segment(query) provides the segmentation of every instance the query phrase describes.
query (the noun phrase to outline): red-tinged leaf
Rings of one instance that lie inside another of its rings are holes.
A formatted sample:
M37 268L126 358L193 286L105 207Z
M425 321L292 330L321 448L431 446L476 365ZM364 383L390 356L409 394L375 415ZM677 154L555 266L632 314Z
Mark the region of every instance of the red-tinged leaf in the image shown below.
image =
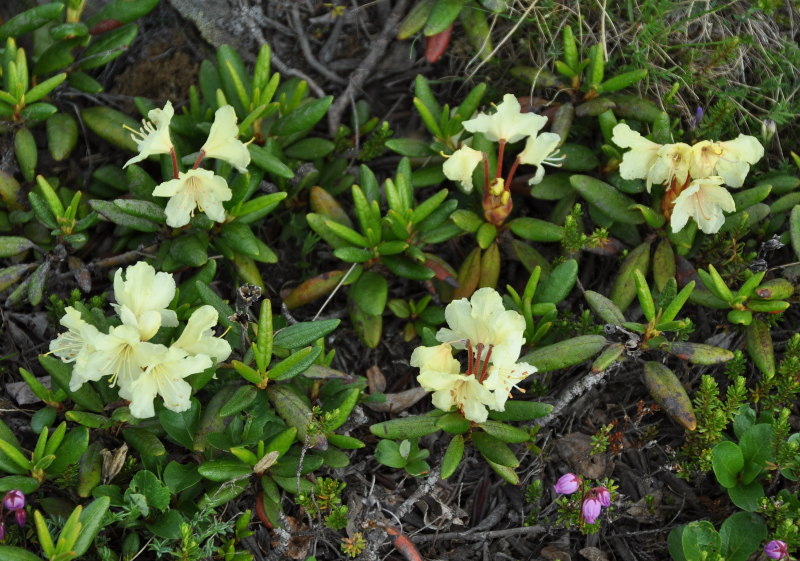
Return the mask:
M99 35L118 28L122 26L123 22L113 19L109 19L100 22L89 29L89 34L94 36Z
M454 24L451 24L447 29L437 34L426 37L425 54L426 60L430 63L435 63L442 57L449 45Z

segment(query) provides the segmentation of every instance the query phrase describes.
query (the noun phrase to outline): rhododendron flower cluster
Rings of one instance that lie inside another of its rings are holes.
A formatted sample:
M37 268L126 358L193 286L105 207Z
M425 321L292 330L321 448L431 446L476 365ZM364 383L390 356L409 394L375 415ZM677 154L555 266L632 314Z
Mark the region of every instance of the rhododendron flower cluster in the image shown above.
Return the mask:
M493 288L482 288L475 292L470 300L462 299L450 303L445 309L445 317L449 327L440 329L435 338L443 344L433 347L418 347L413 351L410 363L421 370L417 380L424 389L433 392L433 405L444 411L449 411L454 405L469 421L484 422L488 417L488 410L504 411L511 389L530 374L536 372L536 368L526 363L518 362L523 342L524 318L515 311L505 310L500 296ZM452 355L454 350L467 350L466 368Z
M170 154L173 162L173 179L160 184L153 191L153 196L170 197L165 210L168 226L181 227L188 223L196 207L206 213L208 217L217 222L225 221L225 213L222 203L231 199L232 193L225 179L208 170L198 168L204 158L220 159L229 163L242 173L246 173L250 158L247 146L238 139L239 132L234 108L228 104L217 110L207 139L201 149L192 169L184 173L179 171L177 154L169 136L169 125L175 112L169 100L163 109L153 109L148 114L149 122L143 119L143 127L138 131L132 130L132 138L137 144L139 154L127 161L124 167L143 160L151 155Z
M531 113L522 113L520 104L514 95L506 94L493 115L480 114L476 117L463 123L464 130L474 133L482 133L487 140L498 143L498 162L496 170L489 170L489 160L486 154L467 145L463 145L451 155L443 165L443 171L446 177L461 184L465 192L471 191L473 186L472 175L479 163L483 162L485 190L482 201L486 220L499 226L511 212L510 185L518 165L522 164L536 166L536 173L529 183L534 184L541 182L544 176L543 164L559 166L561 158L553 156L561 141L561 137L554 133L538 133L547 123L547 117ZM525 148L517 156L506 178L502 177L502 163L506 144L512 143L527 138Z
M171 274L158 272L144 261L121 270L117 270L114 280L115 303L113 307L120 322L104 333L83 319L80 312L71 306L67 307L59 324L68 329L50 343L50 351L64 362L74 363L69 388L76 392L86 381L97 381L107 376L111 385L118 387L120 397L130 401L130 412L140 419L154 416L154 399L160 394L166 408L178 412L190 408L191 385L184 378L208 369L215 363L227 359L231 352L230 345L223 339L214 336L213 329L218 319L217 311L212 306L200 306L189 318L181 334L169 347L151 341L162 327L177 327L179 323L175 312L167 308L175 296L176 286Z
M622 179L645 179L648 193L654 183L666 185L666 190L662 203L662 210L666 218L670 219L672 231L679 232L692 217L703 232L710 234L718 232L725 220L723 212L734 212L736 203L724 185L731 187L741 187L751 166L764 156L764 148L753 136L741 135L730 141L716 141L704 140L691 146L684 143L660 145L645 138L625 124L617 124L613 130L613 142L623 148L631 148L624 155L619 169Z
M611 497L610 492L606 486L598 486L584 490L581 511L582 516L588 524L593 524L599 517L603 508L609 507L611 503ZM570 495L576 492L583 487L583 481L581 477L571 473L568 473L561 476L553 488L557 494Z
M5 494L0 507L0 542L5 538L5 517L13 515L16 522L20 528L24 526L27 518L25 509L26 503L26 499L24 493L17 489L12 489Z

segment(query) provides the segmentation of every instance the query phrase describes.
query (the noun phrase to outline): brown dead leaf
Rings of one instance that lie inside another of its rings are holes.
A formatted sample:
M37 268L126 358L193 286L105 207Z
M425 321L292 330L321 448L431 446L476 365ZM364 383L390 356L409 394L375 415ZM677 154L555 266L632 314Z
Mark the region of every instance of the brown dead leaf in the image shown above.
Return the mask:
M593 547L586 547L579 551L580 555L589 561L608 561L608 557L606 553L597 548Z
M385 377L382 372L382 371L376 364L367 369L366 374L369 389L371 394L376 393L383 393L387 386Z
M547 546L543 547L540 553L541 556L549 561L572 561L571 553L552 545Z
M603 453L591 456L591 436L581 433L573 432L558 439L555 447L561 459L568 463L575 473L591 479L597 479L609 475L613 469L613 462L609 462L607 454Z
M299 522L296 518L286 515L285 520L289 527L288 529L292 536L289 540L288 547L286 554L289 558L297 560L306 559L310 547L312 536L295 536L295 532L309 532L308 526ZM273 542L273 547L276 547L280 544L277 542Z
M402 392L385 395L386 401L382 403L375 403L367 402L363 404L374 411L381 412L399 413L409 408L427 395L427 391L420 387L416 387Z

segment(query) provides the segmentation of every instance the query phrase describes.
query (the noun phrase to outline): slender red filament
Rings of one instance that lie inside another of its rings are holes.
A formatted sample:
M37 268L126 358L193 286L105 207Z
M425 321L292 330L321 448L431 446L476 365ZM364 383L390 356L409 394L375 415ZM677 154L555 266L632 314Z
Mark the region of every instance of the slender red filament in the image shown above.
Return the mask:
M491 355L493 349L493 345L489 345L487 353L482 366L481 373L479 378L479 382L483 383L486 378Z
M506 142L504 139L500 139L499 142L498 158L495 179L500 178L502 171L502 165L504 154L504 150Z
M199 153L198 157L194 163L192 169L197 169L199 166L202 160L205 156L205 153L202 149Z
M171 160L172 158L173 171L173 175L174 179L178 179L179 177L179 170L178 166L177 157L174 147L173 146L170 150Z
M511 183L513 179L518 166L520 162L519 157L517 157L514 162L511 168L508 176L505 182L505 186L506 190L510 190Z
M468 358L468 363L467 374L471 374L472 373L473 365L473 352L471 342L468 338L467 342Z

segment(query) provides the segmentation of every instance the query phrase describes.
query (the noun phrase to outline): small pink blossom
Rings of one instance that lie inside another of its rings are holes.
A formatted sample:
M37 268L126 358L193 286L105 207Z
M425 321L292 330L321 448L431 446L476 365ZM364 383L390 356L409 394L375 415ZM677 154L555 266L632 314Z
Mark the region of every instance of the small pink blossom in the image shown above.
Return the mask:
M770 558L779 560L788 558L788 547L786 543L780 540L772 540L766 545L764 549L764 553Z
M26 503L25 496L21 491L15 489L7 492L3 500L3 506L8 509L12 511L18 510L24 508Z
M609 490L606 487L602 486L593 489L595 495L603 507L609 507L611 503L611 499Z
M582 514L585 520L589 524L593 524L600 515L602 508L600 501L594 494L590 494L584 501L582 505Z
M569 495L575 492L580 488L581 478L572 473L568 473L561 476L553 487L557 494Z
M15 519L17 523L20 527L24 527L26 520L26 511L23 509L19 509L15 511Z

